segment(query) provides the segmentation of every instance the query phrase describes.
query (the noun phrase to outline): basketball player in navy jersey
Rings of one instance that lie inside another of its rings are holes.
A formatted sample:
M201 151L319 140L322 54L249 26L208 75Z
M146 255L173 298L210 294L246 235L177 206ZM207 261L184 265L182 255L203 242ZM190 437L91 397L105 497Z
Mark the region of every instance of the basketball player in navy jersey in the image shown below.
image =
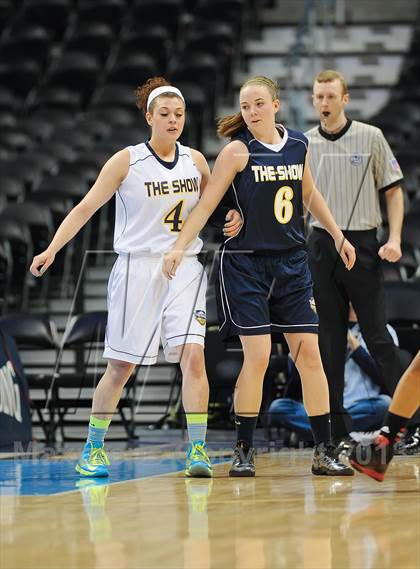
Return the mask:
M317 334L318 323L312 292L312 283L307 261L303 223L303 206L327 228L346 267L350 270L355 262L355 251L336 224L322 196L315 187L307 161L308 142L303 134L275 124L275 117L280 105L276 85L268 78L256 77L247 81L240 90L240 112L219 122L218 133L231 138L217 158L206 192L185 223L171 252L164 257L164 272L169 279L173 279L186 249L201 229L226 192L230 188L245 223L236 236L226 239L221 250L218 286L220 329L226 341L239 336L244 354L244 361L236 386L234 399L237 431L237 440L230 476L255 476L253 437L261 402L263 379L268 366L272 343L280 332L284 335L302 379L305 407L309 416L315 443L312 473L318 475L352 475L354 470L337 461L331 441L328 386L320 358Z
M81 475L91 477L108 476L109 461L104 449L104 438L124 387L136 364L153 365L156 361L161 339L167 361L180 363L183 375L183 403L186 414L190 444L187 455L186 476L212 477L212 469L205 445L209 388L205 370L204 357L206 275L196 256L202 245L201 239L194 239L180 268L182 275L177 286L170 286L161 271L162 256L173 244L186 217L199 200L210 174L206 160L202 154L177 142L185 124L185 103L182 93L163 78L151 78L137 90L137 105L144 113L151 130L151 137L148 142L128 147L118 152L107 161L90 191L63 221L46 251L34 257L30 270L36 276L41 276L53 262L58 251L71 240L97 210L115 194L116 210L114 248L118 255L108 283L108 318L104 356L108 361L107 368L94 393L88 439L76 468ZM242 223L239 213L232 210L227 215L230 219L224 231L234 235Z

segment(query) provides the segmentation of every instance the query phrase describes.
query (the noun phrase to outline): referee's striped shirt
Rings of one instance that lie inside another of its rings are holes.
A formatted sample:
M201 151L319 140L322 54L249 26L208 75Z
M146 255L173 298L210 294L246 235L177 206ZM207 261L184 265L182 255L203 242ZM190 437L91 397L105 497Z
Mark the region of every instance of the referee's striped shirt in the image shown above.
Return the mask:
M379 192L387 190L400 184L403 179L401 170L382 132L379 128L361 122L348 120L346 125L339 133L329 134L320 127L315 127L305 133L309 141L309 162L316 186L325 199L337 223L342 230L365 230L378 227L382 223L379 202ZM313 220L314 227L323 227L317 220Z

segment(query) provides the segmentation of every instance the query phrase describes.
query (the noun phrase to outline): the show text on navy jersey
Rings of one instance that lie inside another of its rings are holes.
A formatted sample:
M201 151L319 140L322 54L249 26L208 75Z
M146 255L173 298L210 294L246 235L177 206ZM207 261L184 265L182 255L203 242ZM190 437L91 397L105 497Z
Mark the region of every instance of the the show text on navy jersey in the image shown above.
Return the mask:
M233 138L245 145L249 154L249 159L244 169L237 173L232 183L231 199L241 213L244 222L240 232L233 238L227 240L226 247L231 250L262 252L279 252L304 247L305 239L303 220L303 181L308 139L301 133L278 125L281 141L274 149L257 140L248 129L240 130Z
M298 164L294 164L271 166L260 166L252 165L251 168L255 177L255 182L277 181L292 180L302 180L303 174L303 163Z

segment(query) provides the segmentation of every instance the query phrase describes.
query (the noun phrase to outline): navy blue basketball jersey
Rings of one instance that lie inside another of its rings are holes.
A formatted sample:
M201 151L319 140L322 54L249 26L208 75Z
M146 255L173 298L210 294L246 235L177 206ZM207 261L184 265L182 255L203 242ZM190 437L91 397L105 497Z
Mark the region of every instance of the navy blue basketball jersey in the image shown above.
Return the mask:
M236 175L229 191L233 193L235 207L240 211L244 221L243 227L237 236L229 239L225 243L226 248L236 250L262 252L272 252L289 250L301 246L305 243L303 216L302 181L308 142L303 133L288 129L280 125L276 125L282 135L282 145L278 151L271 149L253 137L248 129L240 130L231 140L239 140L247 146L249 153L249 160L244 170Z

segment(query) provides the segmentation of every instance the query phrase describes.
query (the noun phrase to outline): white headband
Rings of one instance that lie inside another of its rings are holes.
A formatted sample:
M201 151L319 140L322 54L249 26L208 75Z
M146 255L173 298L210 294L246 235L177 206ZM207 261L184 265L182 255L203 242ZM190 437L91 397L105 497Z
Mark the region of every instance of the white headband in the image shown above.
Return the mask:
M151 91L148 98L147 103L147 111L149 111L150 106L153 100L164 93L173 93L180 97L184 103L185 105L185 100L180 90L175 87L168 85L164 86L162 86L158 87Z

